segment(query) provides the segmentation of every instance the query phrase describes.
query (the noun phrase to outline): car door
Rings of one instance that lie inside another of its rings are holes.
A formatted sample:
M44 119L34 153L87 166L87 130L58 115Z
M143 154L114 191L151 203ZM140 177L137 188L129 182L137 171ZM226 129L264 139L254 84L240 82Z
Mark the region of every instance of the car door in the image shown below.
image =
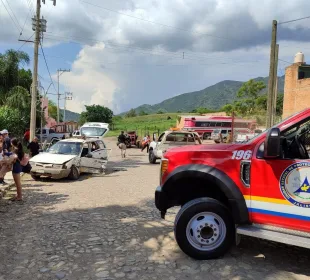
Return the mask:
M104 161L100 159L99 159L97 151L99 147L96 145L96 141L92 142L86 142L83 144L83 148L81 153L80 166L80 172L83 173L99 173L103 172L104 168Z
M160 158L162 158L163 154L161 148L162 143L164 142L165 134L166 133L162 133L159 137L157 142L155 142L155 146L156 145L153 150L154 150L154 153L155 157Z
M284 152L282 158L265 159L263 155L264 151L264 142L259 143L254 151L250 169L251 178L250 187L251 196L246 198L250 212L253 223L279 225L277 226L298 230L310 231L310 159L306 148L310 148L310 133L308 132L305 138L303 145L305 149L305 158L302 157L298 149L292 150L295 139L301 137L302 126L306 127L310 125L310 120L306 120L304 123L300 123L288 128L281 132L283 143L282 147Z
M97 148L96 150L92 152L94 158L96 158L106 161L108 160L108 149L106 147L104 142L100 140L97 140L96 142Z

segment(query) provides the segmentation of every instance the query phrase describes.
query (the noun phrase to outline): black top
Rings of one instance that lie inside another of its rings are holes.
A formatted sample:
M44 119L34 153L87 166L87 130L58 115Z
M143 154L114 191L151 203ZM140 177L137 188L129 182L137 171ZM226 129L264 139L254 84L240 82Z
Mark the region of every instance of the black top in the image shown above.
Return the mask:
M124 134L120 134L118 137L118 142L121 143L125 143L126 138Z
M30 151L32 156L34 156L38 154L39 154L39 150L40 148L38 143L36 142L33 142L29 143L27 147Z
M9 152L10 151L11 145L11 139L8 137L7 136L4 140L5 146L5 150L6 148Z

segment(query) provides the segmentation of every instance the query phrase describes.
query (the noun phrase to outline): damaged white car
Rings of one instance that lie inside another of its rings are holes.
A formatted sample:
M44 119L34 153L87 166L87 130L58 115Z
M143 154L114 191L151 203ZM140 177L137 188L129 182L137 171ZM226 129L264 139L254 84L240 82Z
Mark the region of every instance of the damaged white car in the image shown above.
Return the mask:
M108 150L102 140L92 139L82 140L84 139L66 139L58 142L52 146L45 152L37 155L30 159L30 163L32 167L31 174L32 178L36 180L42 176L57 179L68 177L73 180L77 180L81 173L101 173L103 172L108 161Z

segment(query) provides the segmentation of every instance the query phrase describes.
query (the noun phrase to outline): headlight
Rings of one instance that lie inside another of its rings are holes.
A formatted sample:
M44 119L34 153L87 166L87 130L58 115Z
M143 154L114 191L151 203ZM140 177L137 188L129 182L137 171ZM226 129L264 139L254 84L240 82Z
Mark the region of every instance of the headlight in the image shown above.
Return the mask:
M160 166L160 185L162 182L162 178L164 174L168 169L168 161L169 163L168 159L163 158L161 161Z
M62 169L62 166L64 165L58 164L53 164L53 166L51 167L58 169Z

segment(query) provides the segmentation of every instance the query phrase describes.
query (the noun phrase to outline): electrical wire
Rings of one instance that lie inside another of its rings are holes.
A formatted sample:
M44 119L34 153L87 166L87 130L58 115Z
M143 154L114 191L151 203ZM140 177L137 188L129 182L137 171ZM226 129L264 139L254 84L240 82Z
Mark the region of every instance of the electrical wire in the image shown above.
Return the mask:
M139 20L153 24L159 25L163 27L176 29L177 30L193 33L200 35L211 37L219 39L228 40L233 40L238 41L235 39L231 38L227 38L214 35L206 34L207 33L202 33L186 29L180 28L173 26L152 21L138 17L120 12L112 9L108 8L95 4L88 2L84 0L80 0L80 2L85 3L92 6L102 9L119 14L125 16Z
M20 28L21 29L22 29L21 25L20 25L18 20L13 10L10 5L8 0L6 0L6 2L10 10L13 15L13 16L17 23Z
M310 16L305 17L296 19L283 22L279 22L278 25L289 23L298 21L306 19L309 19L310 17Z
M40 43L41 51L44 58L45 63L47 70L48 71L51 82L52 83L55 90L57 92L54 82L51 76L51 75L47 62L43 48L41 42Z
M19 29L18 23L17 25L12 16L5 5L3 0L1 0L1 1L3 5L10 17L18 31L18 32L22 31Z
M25 42L19 47L18 51L24 46L27 42ZM26 40L28 41L33 37L35 33L34 33Z
M285 60L283 60L278 58L278 60L286 63L291 65L292 63L293 62L289 62Z

